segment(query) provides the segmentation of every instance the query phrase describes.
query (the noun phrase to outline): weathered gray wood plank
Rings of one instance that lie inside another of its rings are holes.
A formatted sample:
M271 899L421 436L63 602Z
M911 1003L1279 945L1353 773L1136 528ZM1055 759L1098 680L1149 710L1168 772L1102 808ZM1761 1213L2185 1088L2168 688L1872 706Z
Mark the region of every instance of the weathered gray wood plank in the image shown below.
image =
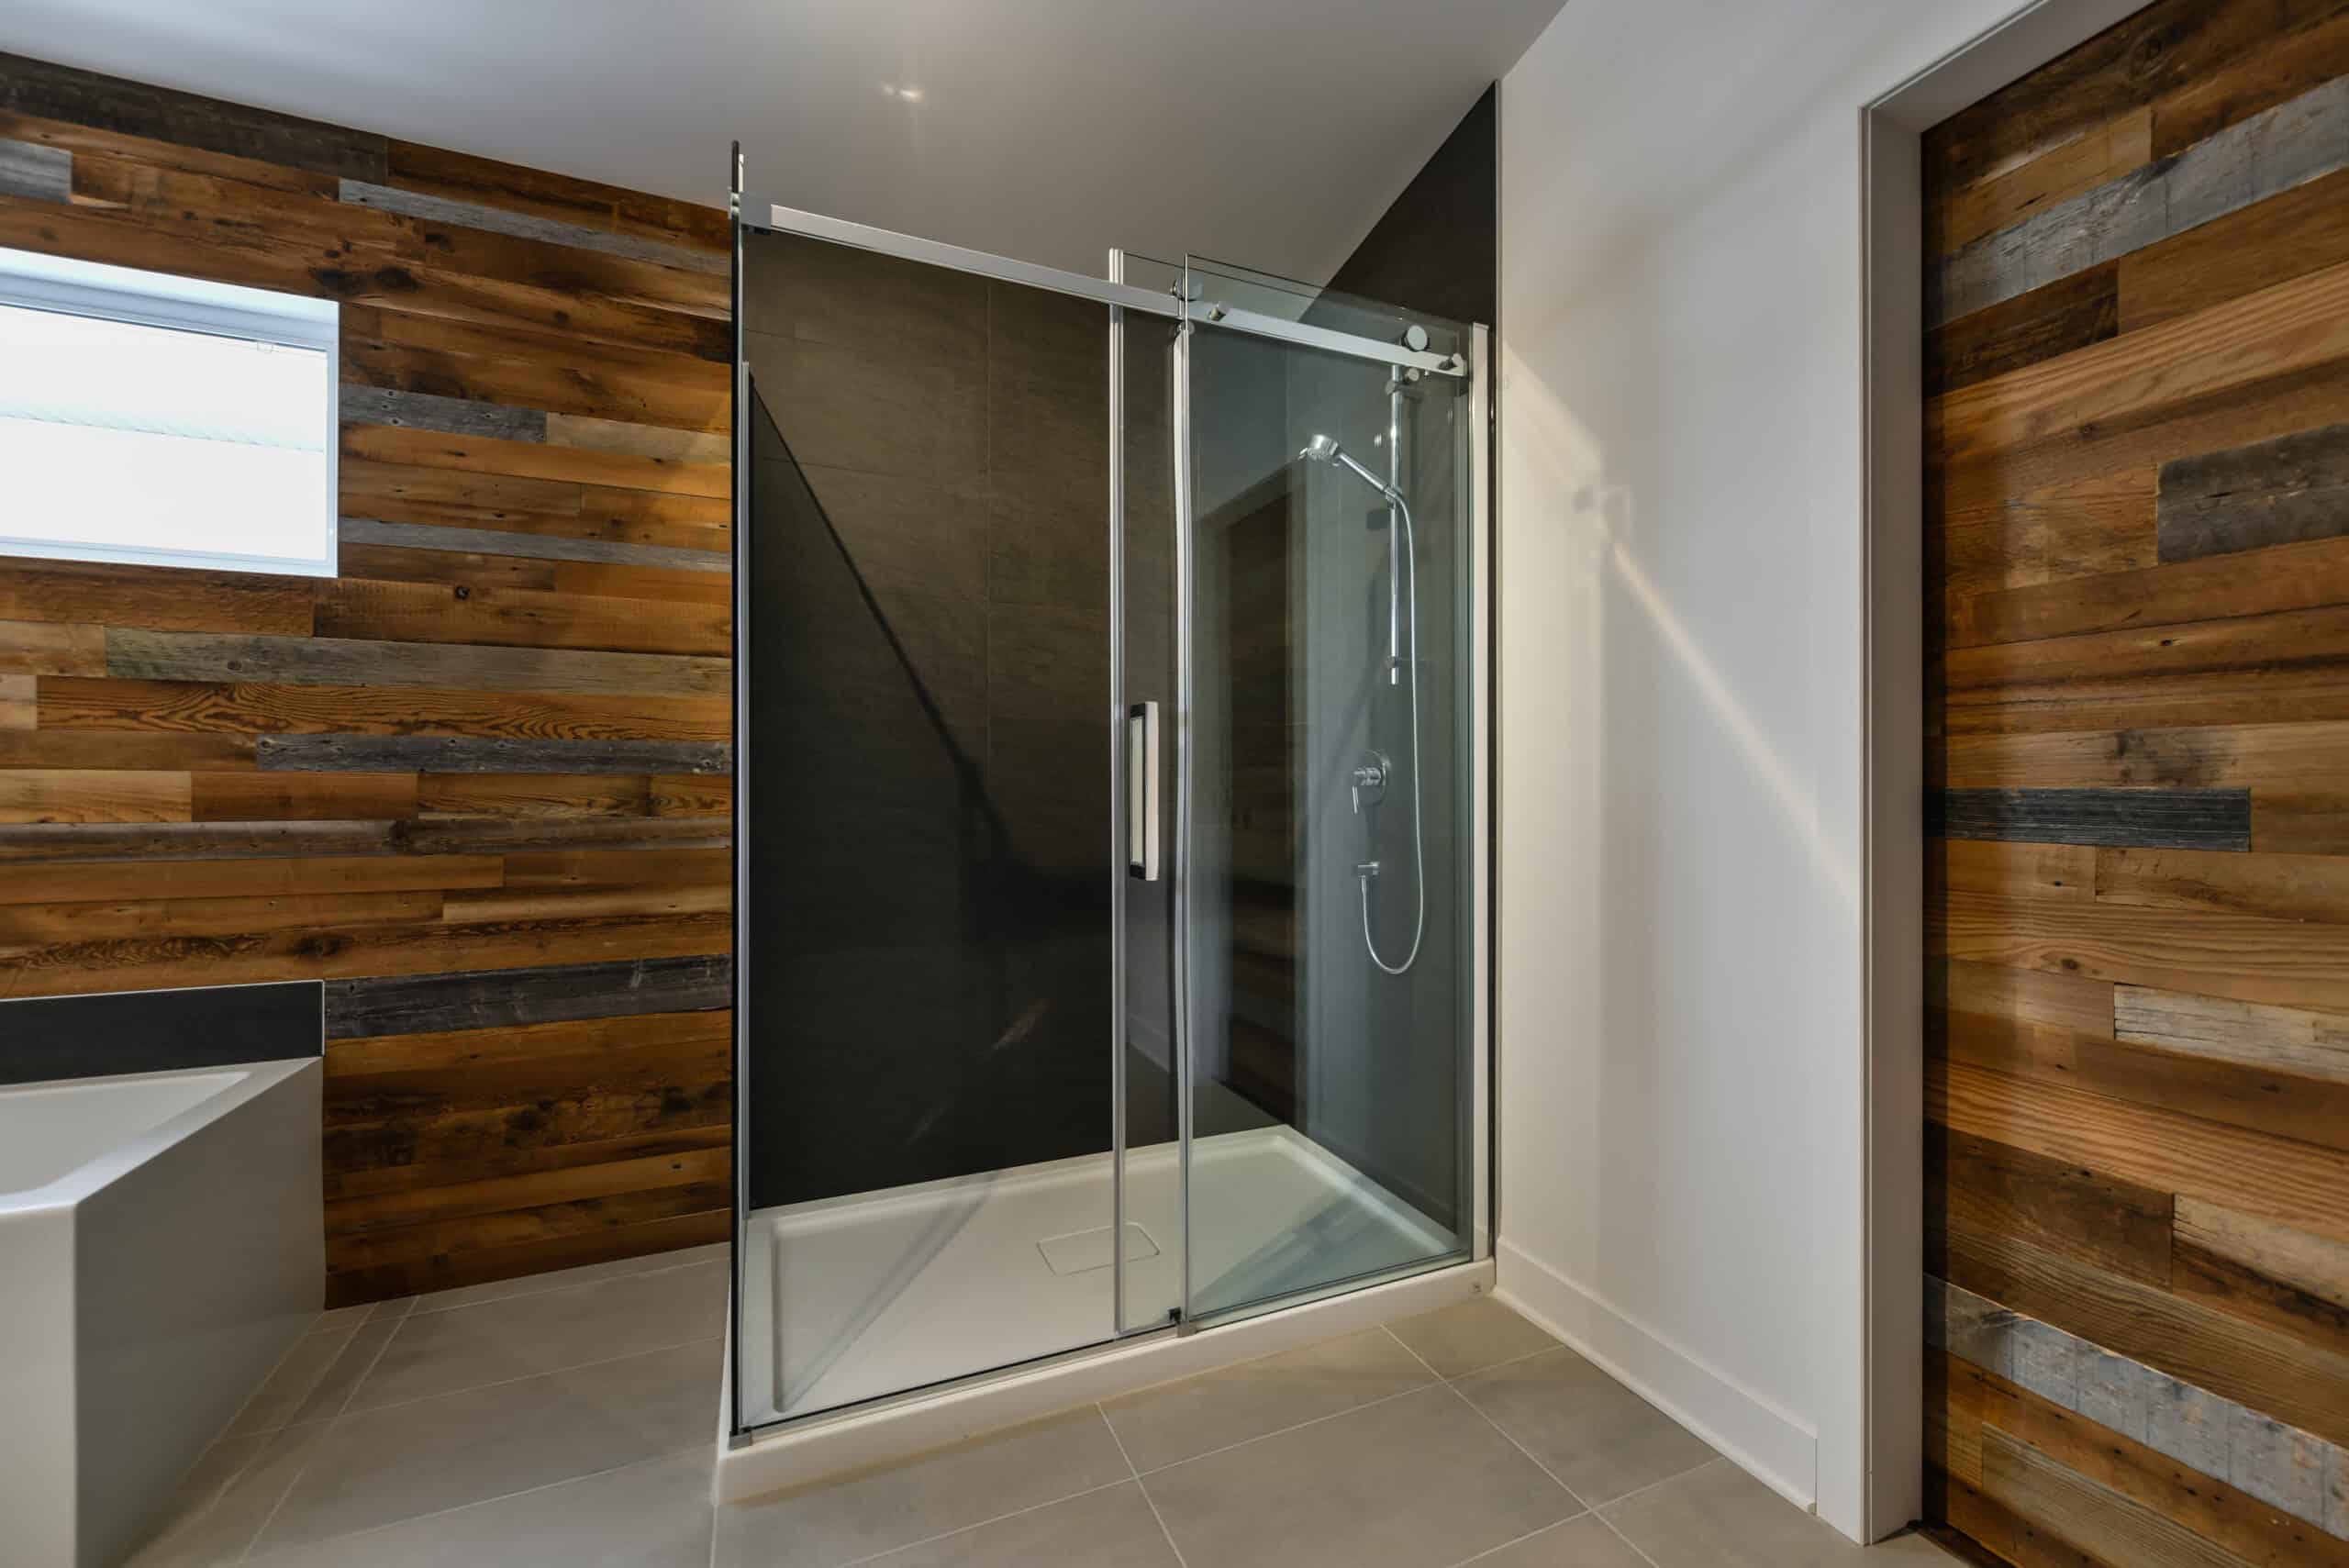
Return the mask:
M579 817L418 820L0 825L0 862L28 864L141 861L162 858L273 858L395 853L457 854L570 849L672 849L728 847L731 838L723 819Z
M2162 465L2156 506L2159 560L2173 562L2349 534L2349 424L2337 424L2243 447L2175 460Z
M1945 257L1927 275L1926 325L1937 327L2234 212L2349 165L2349 77L2342 77L2210 136L2170 159L2156 161L1967 245Z
M2339 1535L2337 1509L2329 1512L2321 1481L2349 1463L2349 1451L2136 1361L2119 1356L2052 1325L2023 1316L1929 1273L1925 1277L1925 1342L2160 1451L2184 1466L2237 1487L2297 1518Z
M380 182L387 176L387 139L335 126L0 52L0 110L140 136L341 178Z
M372 424L519 441L544 442L550 417L543 411L475 400L344 383L340 389L340 417L343 422Z
M2235 1062L2266 1072L2349 1083L2349 1016L2268 1004L2258 1004L2121 984L2114 991L2114 1034L2119 1040Z
M732 772L732 748L725 743L636 740L552 740L320 734L261 737L256 743L257 763L265 771L618 774L724 774Z
M729 255L474 204L406 191L362 180L345 179L340 185L341 201L437 222L493 231L577 248L594 250L630 259L711 275L726 275L732 263Z
M2117 847L2249 850L2251 810L2248 789L1961 789L1928 792L1927 833L1933 837Z
M72 193L72 155L67 150L14 139L0 139L0 195L61 203L69 202Z
M354 543L535 559L565 560L724 573L731 570L731 557L724 552L492 530L385 522L373 518L345 517L339 523L342 539Z
M706 957L451 973L439 975L333 981L326 983L326 1036L332 1041L397 1034L496 1028L569 1020L724 1008L732 1003L732 967L729 958Z
M161 632L110 626L106 631L107 672L114 678L187 682L244 682L457 691L524 692L573 695L648 695L670 697L726 695L730 690L730 662L712 657L273 636Z

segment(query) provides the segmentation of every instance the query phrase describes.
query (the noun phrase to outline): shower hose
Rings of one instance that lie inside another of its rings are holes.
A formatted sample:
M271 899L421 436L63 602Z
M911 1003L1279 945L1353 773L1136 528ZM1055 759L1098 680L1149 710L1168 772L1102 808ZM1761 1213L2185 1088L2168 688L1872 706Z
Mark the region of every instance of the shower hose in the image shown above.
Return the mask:
M1363 871L1357 873L1364 942L1375 963L1386 974L1400 975L1411 968L1421 946L1426 906L1421 804L1423 791L1419 736L1416 547L1408 504L1397 495L1392 503L1399 512L1404 531L1402 554L1407 566L1408 588L1408 658L1415 910L1413 930L1408 951L1398 964L1389 964L1382 955L1372 928L1369 896L1370 872Z

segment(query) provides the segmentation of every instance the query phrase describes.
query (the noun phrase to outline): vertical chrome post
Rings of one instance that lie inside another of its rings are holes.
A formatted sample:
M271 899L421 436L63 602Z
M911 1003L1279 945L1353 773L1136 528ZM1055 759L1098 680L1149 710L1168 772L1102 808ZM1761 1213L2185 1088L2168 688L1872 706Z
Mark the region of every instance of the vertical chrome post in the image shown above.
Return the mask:
M1469 928L1472 1067L1470 1074L1472 1251L1478 1260L1491 1255L1497 1216L1497 1062L1493 1026L1493 526L1490 457L1496 388L1490 360L1489 328L1472 327L1472 363L1467 434L1470 482L1470 792L1472 865Z
M1174 1051L1183 1237L1181 1318L1186 1332L1193 1326L1192 1173L1194 1132L1191 980L1194 766L1195 762L1193 463L1190 399L1194 330L1186 305L1177 325L1171 360L1174 460L1174 539L1176 578L1174 629L1176 774L1172 900ZM1185 298L1191 293L1186 262Z
M745 232L742 217L744 160L740 141L732 143L729 172L729 215L731 219L732 439L731 500L732 641L730 668L735 766L729 826L735 852L729 944L731 956L733 1089L730 1147L733 1152L734 1222L729 1251L732 1282L729 1305L730 1407L726 1413L730 1435L744 1431L742 1390L745 1238L750 1207L750 1160L746 1158L744 1104L748 1075L749 968L742 939L750 884L748 846L741 809L751 751L747 681L743 673L750 643L749 520L751 478L748 361L743 339Z
M1128 846L1130 836L1130 752L1125 650L1124 547L1125 543L1123 385L1124 309L1114 303L1108 307L1108 728L1110 751L1110 1029L1112 1104L1113 1276L1113 1336L1126 1332L1126 1170L1128 1149L1126 1063ZM1124 282L1123 250L1113 248L1108 253L1108 277L1113 283Z

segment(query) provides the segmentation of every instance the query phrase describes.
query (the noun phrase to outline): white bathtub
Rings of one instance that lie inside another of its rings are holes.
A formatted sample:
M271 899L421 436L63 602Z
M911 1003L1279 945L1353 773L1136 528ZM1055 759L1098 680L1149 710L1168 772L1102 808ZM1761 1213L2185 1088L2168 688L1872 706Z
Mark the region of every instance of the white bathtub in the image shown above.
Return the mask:
M0 1088L0 1555L14 1568L106 1568L128 1553L178 1480L320 1310L323 1272L319 1059L39 1083Z

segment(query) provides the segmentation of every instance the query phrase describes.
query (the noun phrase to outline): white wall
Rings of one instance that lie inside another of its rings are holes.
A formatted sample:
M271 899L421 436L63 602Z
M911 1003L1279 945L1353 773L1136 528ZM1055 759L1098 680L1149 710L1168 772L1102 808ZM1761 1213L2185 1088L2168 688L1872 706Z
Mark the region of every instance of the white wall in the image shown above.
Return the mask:
M1573 0L1503 82L1499 1023L1502 1118L1500 1288L1847 1534L1865 1531L1865 959L1862 914L1865 818L1862 107L2017 10L2017 0Z

